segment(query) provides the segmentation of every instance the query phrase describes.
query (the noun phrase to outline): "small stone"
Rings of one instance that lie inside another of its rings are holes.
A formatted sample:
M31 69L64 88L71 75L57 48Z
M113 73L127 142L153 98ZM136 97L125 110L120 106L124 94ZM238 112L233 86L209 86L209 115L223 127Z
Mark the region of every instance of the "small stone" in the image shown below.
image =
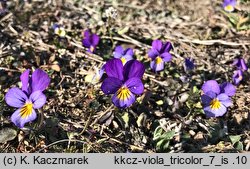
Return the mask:
M196 134L193 130L189 130L189 134L192 136L194 136Z
M17 135L17 131L15 129L9 128L2 128L4 129L0 130L0 143L4 143L8 141L13 140Z
M154 114L159 117L162 117L164 114L164 112L160 111L155 111Z
M203 133L202 132L198 132L194 137L195 140L203 140L204 138Z
M241 124L241 123L243 119L241 114L234 114L233 116L234 120L238 123L236 124Z

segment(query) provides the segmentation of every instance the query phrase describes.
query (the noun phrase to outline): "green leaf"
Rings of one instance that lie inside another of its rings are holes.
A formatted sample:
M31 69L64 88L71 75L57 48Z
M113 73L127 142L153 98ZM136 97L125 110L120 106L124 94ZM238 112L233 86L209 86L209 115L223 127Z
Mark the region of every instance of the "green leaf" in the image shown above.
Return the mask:
M170 141L171 140L167 140L165 143L164 145L163 143L162 149L163 151L168 149Z
M162 133L163 129L162 130L161 126L158 126L155 130L153 136L153 140L158 140L160 137Z
M250 25L244 25L240 27L239 30L249 30L250 29Z
M192 108L190 103L188 102L186 102L186 106L190 109Z
M243 149L243 143L239 141L238 143L237 141L235 148L238 150L242 151Z
M153 139L155 141L156 147L156 151L161 151L159 152L167 150L169 146L170 140L174 137L175 131L171 131L165 132L167 131L163 130L161 126L158 126L155 130L153 136L154 136Z
M128 127L129 123L129 115L127 111L122 117L122 118L125 123L125 127Z
M241 136L240 135L236 135L234 136L233 135L229 136L229 137L233 145L237 142L239 142L241 138Z
M159 152L160 151L161 152L168 149L170 141L169 140L165 141L167 140L161 140L157 142L156 147L156 151Z
M198 90L197 86L193 86L193 93L199 93L199 88Z
M174 73L174 77L177 78L181 77L180 76L180 74L176 73Z
M229 17L230 22L234 25L237 25L238 21L237 19L233 17Z
M173 137L175 133L175 131L169 131L160 136L160 139L169 140L171 140Z
M162 145L164 141L165 140L161 140L157 142L156 145L156 151L161 151L162 149Z
M118 29L118 34L121 35L128 32L129 31L129 27L124 27L126 28L123 28L119 30Z
M208 121L207 121L209 125L209 143L210 141L213 145L214 144L219 141L219 140L225 136L225 134L224 130L220 124L219 122L215 122L215 121L210 120Z

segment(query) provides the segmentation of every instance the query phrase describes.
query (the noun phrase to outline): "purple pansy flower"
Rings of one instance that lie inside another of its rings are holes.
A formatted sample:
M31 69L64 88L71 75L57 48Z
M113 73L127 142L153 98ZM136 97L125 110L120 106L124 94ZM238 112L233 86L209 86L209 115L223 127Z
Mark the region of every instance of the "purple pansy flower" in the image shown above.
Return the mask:
M54 24L53 27L54 33L62 38L66 36L66 32L64 28L61 26L57 24Z
M226 82L220 85L214 80L210 80L206 82L205 82L202 87L203 94L201 97L202 102L204 107L204 111L207 117L217 117L222 116L226 113L227 109L231 104L232 106L232 102L230 97L234 95L236 91L236 88L230 83Z
M93 53L95 51L96 47L98 44L100 40L99 36L96 34L91 34L89 30L85 30L87 31L84 31L84 36L82 41L82 45L87 48L89 49L87 51L91 53Z
M132 60L133 59L133 55L134 55L133 49L129 48L128 48L124 50L122 47L123 46L117 46L115 49L114 53L114 57L117 58L121 59L121 60L123 64L123 65L128 61Z
M11 120L14 124L20 128L24 127L25 123L35 120L37 116L35 110L36 109L40 108L45 104L46 100L46 96L42 93L48 86L50 82L50 79L46 72L40 69L36 69L33 73L31 77L29 77L29 74L30 70L25 70L20 77L20 79L22 83L22 90L16 87L11 88L6 94L5 97L6 103L10 106L17 108L19 108L11 115Z
M234 61L232 65L237 67L237 69L239 69L243 71L243 72L247 70L248 68L244 60L245 59L239 58L235 59L234 60Z
M149 50L148 55L152 60L150 64L150 67L155 71L160 71L164 69L164 63L167 62L171 61L172 57L172 56L169 52L172 48L172 44L170 42L162 43L162 41L160 40L154 40L152 43L152 48Z
M230 12L234 11L234 9L237 3L236 0L224 0L223 5L224 10L228 12Z
M135 102L135 95L139 95L143 93L144 89L144 86L141 80L145 70L144 65L140 62L136 60L132 60L128 61L123 67L122 61L119 59L114 58L114 59L109 60L105 65L105 70L108 77L104 80L101 86L102 91L106 94L114 94L112 98L112 100L113 104L119 108L125 108L129 106Z
M241 82L240 81L244 80L243 79L243 74L242 70L236 70L237 71L234 71L233 78L233 82L236 86L237 85Z
M184 65L184 70L187 71L194 69L195 66L193 60L189 58L185 58Z

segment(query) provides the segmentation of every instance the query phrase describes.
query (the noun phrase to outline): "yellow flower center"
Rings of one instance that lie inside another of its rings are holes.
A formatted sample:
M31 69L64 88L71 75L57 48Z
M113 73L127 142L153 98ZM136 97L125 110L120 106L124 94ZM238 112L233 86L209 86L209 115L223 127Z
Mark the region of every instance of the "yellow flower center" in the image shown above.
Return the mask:
M159 64L163 61L161 57L157 56L155 60L155 63L158 64Z
M225 10L230 12L234 10L234 7L232 5L228 5L226 6L225 6L224 10L225 8Z
M219 109L221 106L221 102L216 98L214 99L210 102L210 107L212 110L217 109Z
M21 109L20 114L21 118L25 118L29 116L29 114L30 116L32 112L33 104L30 102L26 103Z
M128 99L131 95L131 93L129 89L126 87L124 86L120 88L117 92L117 97L119 100L123 100L123 101Z
M64 37L66 34L65 30L62 28L56 28L55 31L55 33L61 37Z
M126 59L123 57L121 57L121 62L122 60L123 66L126 62Z

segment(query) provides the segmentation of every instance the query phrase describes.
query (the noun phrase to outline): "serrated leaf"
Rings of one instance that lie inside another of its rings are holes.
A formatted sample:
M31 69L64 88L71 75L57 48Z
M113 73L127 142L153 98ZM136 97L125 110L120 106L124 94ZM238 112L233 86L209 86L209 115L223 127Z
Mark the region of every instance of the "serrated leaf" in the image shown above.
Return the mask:
M17 135L17 131L15 129L11 128L2 128L4 129L0 130L0 143L4 143L8 141L13 140Z
M241 136L240 135L236 135L234 136L233 135L229 136L229 137L233 145L237 142L239 142L241 138Z

